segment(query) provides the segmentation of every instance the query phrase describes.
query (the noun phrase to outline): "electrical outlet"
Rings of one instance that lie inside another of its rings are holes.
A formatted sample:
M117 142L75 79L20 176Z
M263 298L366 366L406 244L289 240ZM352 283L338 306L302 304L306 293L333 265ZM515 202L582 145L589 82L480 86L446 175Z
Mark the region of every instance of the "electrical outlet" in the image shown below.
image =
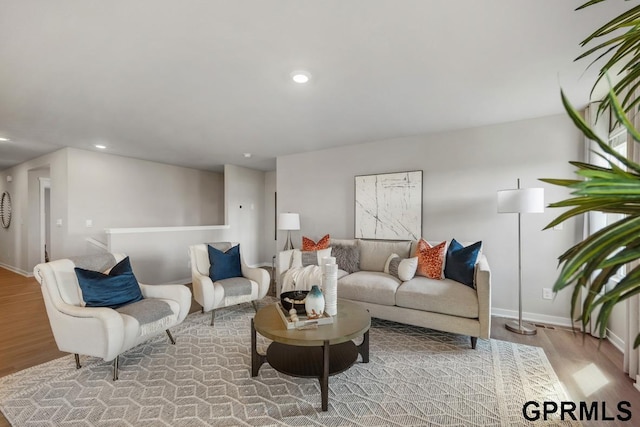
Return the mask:
M551 288L543 288L543 293L542 298L545 299L549 300L553 299L553 293Z

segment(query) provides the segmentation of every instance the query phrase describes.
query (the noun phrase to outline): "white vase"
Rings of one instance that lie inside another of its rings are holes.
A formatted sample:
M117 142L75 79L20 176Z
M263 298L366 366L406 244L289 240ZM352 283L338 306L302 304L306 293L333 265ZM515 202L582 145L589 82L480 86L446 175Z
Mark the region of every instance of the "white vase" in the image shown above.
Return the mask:
M333 264L325 264L323 267L323 289L325 300L325 311L328 315L335 316L337 313L337 276L338 266L334 262Z
M324 297L322 293L317 285L313 285L311 289L307 295L305 303L305 308L306 314L309 319L316 319L322 317L324 312L325 305L325 301Z

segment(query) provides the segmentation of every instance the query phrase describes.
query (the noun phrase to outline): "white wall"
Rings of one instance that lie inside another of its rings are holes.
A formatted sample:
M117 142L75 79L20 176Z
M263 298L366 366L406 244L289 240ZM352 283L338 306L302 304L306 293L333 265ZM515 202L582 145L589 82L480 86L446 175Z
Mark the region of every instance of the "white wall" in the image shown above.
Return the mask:
M132 268L137 278L141 283L154 284L179 283L184 284L191 282L190 261L188 251L189 246L206 242L225 241L235 241L229 228L224 226L214 227L189 227L179 230L169 228L157 231L145 231L141 232L134 229L122 229L117 232L109 233L107 245L111 252L121 252L130 256Z
M263 247L265 208L266 204L265 189L265 172L232 165L225 165L224 180L224 187L227 224L223 227L175 227L176 229L145 229L140 230L130 229L110 230L108 244L110 251L127 253L131 258L133 270L140 281L153 284L164 283L188 283L191 279L189 266L188 249L190 245L208 242L223 241L240 242L243 259L248 265L257 265L266 263Z
M415 170L423 170L423 236L429 240L484 241L483 246L492 270L492 306L495 312L517 316L518 291L517 244L517 215L496 213L496 193L498 189L515 188L517 178L521 178L522 187L544 187L546 203L565 199L569 195L565 189L548 185L537 180L542 177L573 178L573 168L566 162L582 158L583 138L564 114L542 118L439 134L403 138L280 157L277 161L278 212L300 212L302 230L294 238L294 246L299 247L301 234L317 239L327 233L339 238L352 238L354 234L354 176L358 175ZM540 231L560 212L548 208L544 214L527 214L522 216L523 246L523 295L525 314L539 321L568 322L570 294L564 291L552 301L542 299L542 287L552 287L556 277L557 257L576 242L582 227L573 220L568 221L560 231ZM285 235L281 234L278 239L283 244Z
M11 225L8 229L0 228L0 265L23 274L30 274L34 265L33 261L39 259L39 237L40 231L39 222L32 223L33 216L29 214L33 208L36 212L40 206L34 204L34 195L38 190L34 182L39 174L46 175L46 169L52 181L51 190L51 213L54 218L66 218L68 209L67 202L67 154L65 149L29 161L0 172L0 192L9 191L12 199L12 220ZM64 243L66 236L66 226L51 229L52 246L49 251L52 256L63 253ZM12 176L12 182L7 182L7 176Z
M38 212L37 177L45 175L48 168L51 181L51 260L85 253L89 250L85 239L91 236L106 244L107 238L103 229L125 227L217 225L224 222L223 174L192 169L84 150L66 148L0 172L0 190L9 189L14 200L14 218L10 229L0 231L0 264L23 273L29 273L39 260L39 225L33 212ZM6 175L12 175L12 183L7 183ZM93 221L92 227L85 226L88 219ZM57 220L61 220L62 226L56 226Z
M225 165L224 170L225 201L226 211L226 223L230 228L231 240L239 242L245 262L250 265L257 265L265 262L262 246L263 236L263 222L265 206L265 172L233 165Z

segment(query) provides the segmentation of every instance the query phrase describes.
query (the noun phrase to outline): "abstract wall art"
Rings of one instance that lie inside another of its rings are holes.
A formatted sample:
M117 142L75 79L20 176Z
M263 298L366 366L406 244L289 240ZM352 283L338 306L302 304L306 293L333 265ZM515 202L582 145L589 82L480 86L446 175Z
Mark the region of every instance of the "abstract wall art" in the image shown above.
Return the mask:
M391 240L419 240L422 235L422 171L404 172L355 176L355 238Z

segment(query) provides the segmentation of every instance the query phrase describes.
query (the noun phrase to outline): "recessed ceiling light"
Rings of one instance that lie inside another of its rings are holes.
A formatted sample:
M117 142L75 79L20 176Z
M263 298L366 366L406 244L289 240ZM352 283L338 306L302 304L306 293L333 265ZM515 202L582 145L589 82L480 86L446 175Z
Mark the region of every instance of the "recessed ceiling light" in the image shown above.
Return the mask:
M311 78L311 74L307 71L299 70L300 71L295 71L291 74L291 78L292 78L294 82L301 84L307 83Z
M106 149L107 147L105 145L99 144L95 144L94 147L100 149Z
M246 158L251 158L252 156L252 154L250 153L243 153L243 156Z
M10 139L2 137L0 137L0 142L6 142L10 141Z

